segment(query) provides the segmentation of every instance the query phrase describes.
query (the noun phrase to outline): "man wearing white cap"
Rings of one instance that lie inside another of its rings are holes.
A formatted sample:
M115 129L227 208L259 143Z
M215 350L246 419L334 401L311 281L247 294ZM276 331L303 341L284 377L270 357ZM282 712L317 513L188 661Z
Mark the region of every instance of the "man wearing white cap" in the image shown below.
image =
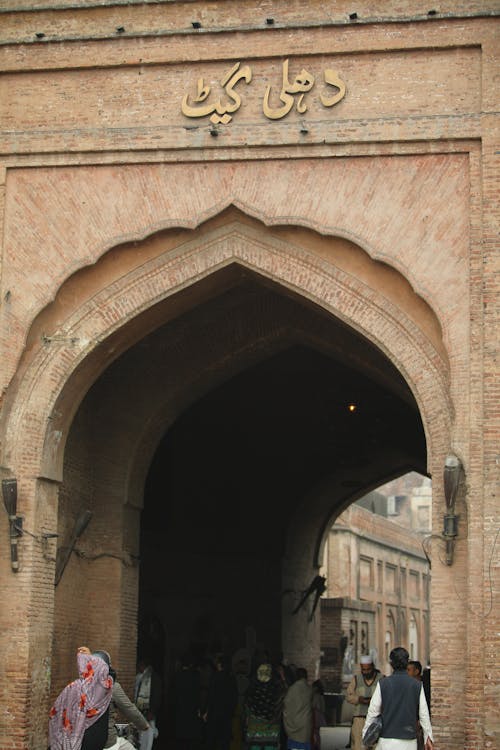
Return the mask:
M375 668L372 656L365 655L360 657L360 674L354 675L347 689L347 701L354 705L351 733L351 750L364 750L365 746L362 742L362 732L371 698L379 681L382 676L380 672Z

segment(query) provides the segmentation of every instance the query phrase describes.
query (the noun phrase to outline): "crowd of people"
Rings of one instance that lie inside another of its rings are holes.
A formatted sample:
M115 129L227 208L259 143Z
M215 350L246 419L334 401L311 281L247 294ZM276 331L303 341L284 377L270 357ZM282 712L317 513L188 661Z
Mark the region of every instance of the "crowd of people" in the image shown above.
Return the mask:
M243 650L235 654L230 665L221 655L197 661L187 653L179 662L172 688L172 724L176 750L321 750L321 727L326 726L324 690L320 679L310 684L305 668L272 663L266 654L253 659ZM134 750L134 745L119 733L119 716L137 729L139 750L151 750L158 733L156 721L161 705L162 684L147 658L139 659L133 701L129 699L119 682L107 651L92 651L87 647L80 647L77 654L78 676L60 693L51 710L49 721L49 750ZM390 653L390 661L393 671L391 677L382 677L369 655L360 657L360 673L354 676L347 689L346 700L354 706L349 747L353 750L434 750L427 695L422 682L422 668L419 662L410 661L407 650L399 646ZM376 740L368 740L376 722L380 723Z
M305 669L272 663L266 654L252 661L243 650L234 656L230 665L220 656L197 663L190 655L183 656L173 684L175 736L177 750L236 750L244 747L248 750L268 750L279 747L295 750L319 749L319 728L325 724L324 692L320 680L309 686Z
M267 750L286 746L291 750L319 750L319 727L325 723L323 689L319 681L309 686L305 669L271 664L267 657L252 665L252 660L240 653L229 668L222 655L196 663L188 654L181 660L173 683L175 743L178 750L238 750L244 746L249 750ZM161 682L148 659L139 659L133 701L128 697L119 682L107 651L92 651L87 647L79 647L77 654L78 678L67 685L55 701L49 716L49 750L135 750L130 740L120 734L121 720L136 728L140 750L151 750L158 733L156 722L161 703Z

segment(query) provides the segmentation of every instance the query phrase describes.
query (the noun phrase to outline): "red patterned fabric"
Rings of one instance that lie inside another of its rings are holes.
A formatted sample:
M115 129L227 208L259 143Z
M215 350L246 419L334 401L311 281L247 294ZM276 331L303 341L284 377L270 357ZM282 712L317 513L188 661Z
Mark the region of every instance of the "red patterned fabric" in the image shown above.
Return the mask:
M112 694L113 681L109 675L109 667L99 656L78 653L77 658L80 677L68 685L59 695L49 714L49 740L50 750L80 750L85 730L95 722L107 709L111 700Z

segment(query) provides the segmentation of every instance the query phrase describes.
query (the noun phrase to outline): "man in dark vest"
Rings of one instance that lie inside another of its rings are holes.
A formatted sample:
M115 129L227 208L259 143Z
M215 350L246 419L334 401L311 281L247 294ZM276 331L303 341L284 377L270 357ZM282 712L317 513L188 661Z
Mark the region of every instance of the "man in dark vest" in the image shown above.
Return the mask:
M389 677L381 679L377 685L369 705L365 725L363 731L363 736L369 724L378 716L382 714L383 726L376 750L417 750L417 720L419 720L423 730L425 745L425 750L433 750L432 729L427 705L422 684L406 673L409 657L407 650L402 647L397 647L390 652L390 662L394 673Z

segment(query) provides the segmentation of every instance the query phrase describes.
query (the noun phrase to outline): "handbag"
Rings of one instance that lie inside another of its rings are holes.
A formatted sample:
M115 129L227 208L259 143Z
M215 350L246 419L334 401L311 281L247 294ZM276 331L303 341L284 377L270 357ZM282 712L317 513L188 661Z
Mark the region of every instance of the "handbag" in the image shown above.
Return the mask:
M382 730L383 724L382 716L378 715L369 725L363 735L362 741L364 745L370 746L375 744L378 740L380 736Z

